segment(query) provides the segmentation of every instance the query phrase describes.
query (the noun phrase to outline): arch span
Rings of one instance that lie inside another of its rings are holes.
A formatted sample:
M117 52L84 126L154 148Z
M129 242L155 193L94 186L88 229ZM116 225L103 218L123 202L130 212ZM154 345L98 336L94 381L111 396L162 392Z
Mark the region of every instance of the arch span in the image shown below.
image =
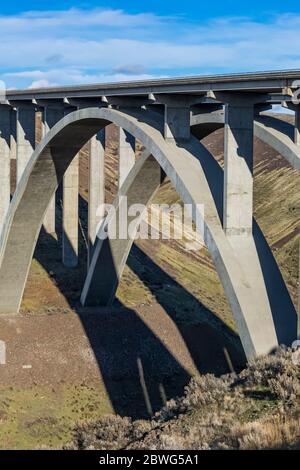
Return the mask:
M157 119L152 120L150 111L123 111L104 108L88 108L71 113L54 126L34 152L26 168L12 202L2 235L0 258L0 313L15 312L19 309L33 253L46 209L69 164L84 144L103 127L112 122L126 130L140 140L171 180L183 201L193 205L193 216L195 220L198 204L203 204L205 209L204 228L204 240L211 254L224 289L230 303L247 357L268 352L278 344L278 338L262 276L254 270L247 276L248 266L241 266L238 257L224 233L206 172L203 168L201 162L206 160L209 153L192 135L189 141L179 144L165 140L160 131L161 123L157 124ZM249 250L249 263L252 255L256 253L251 236L249 242L242 249ZM294 333L292 324L289 328L291 338ZM257 274L256 279L252 279L253 274ZM257 299L255 306L252 298ZM96 249L93 261L97 254Z
M254 219L253 224L253 237L231 240L230 241L239 257L239 261L247 276L256 299L263 298L267 294L279 343L285 343L290 344L291 338L295 337L297 316L282 276L275 259L262 232ZM87 277L82 295L82 302L86 305L105 304L114 297L116 289L132 245L132 238L126 241L112 240L98 243L96 256ZM201 152L201 165L210 188L220 219L222 219L223 199L223 171L214 158L203 146ZM212 120L209 113L201 114L192 128L203 136L223 126L224 113L217 111ZM138 190L139 181L138 172L141 167L141 160L127 178L126 185L120 190L126 195L132 192L131 185ZM113 283L108 276L102 277L100 272L106 272L111 268ZM157 189L155 181L153 181L153 193ZM140 222L136 221L136 231ZM118 197L115 203L118 210ZM133 202L138 202L138 199L133 199ZM267 292L262 292L263 286ZM144 159L148 158L145 152ZM122 250L123 257L119 256ZM207 122L207 126L201 125Z
M254 124L254 135L271 147L290 163L291 166L300 172L300 146L294 143L294 126L287 122L269 115L260 115L255 117ZM224 110L219 110L212 113L203 113L193 114L191 118L191 126L193 134L200 140L218 129L222 128L224 125Z

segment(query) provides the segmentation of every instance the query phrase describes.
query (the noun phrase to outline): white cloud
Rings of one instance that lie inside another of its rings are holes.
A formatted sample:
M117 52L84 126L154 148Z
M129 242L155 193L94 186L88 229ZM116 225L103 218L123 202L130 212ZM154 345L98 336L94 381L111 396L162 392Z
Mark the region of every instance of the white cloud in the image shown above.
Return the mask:
M39 80L36 80L32 82L28 88L32 89L41 88L52 87L57 85L57 83L52 83L47 80L43 79Z
M86 83L123 80L158 76L277 69L298 68L300 61L300 15L289 15L273 16L268 23L261 23L248 18L216 18L200 26L194 23L186 23L182 18L160 17L149 13L133 15L128 14L121 10L104 9L84 10L73 9L68 11L44 12L29 12L14 16L0 16L0 71L8 86L24 87L40 81L58 84Z
M109 74L99 73L86 73L79 70L65 68L67 69L52 69L45 71L37 70L17 72L7 74L6 77L21 81L26 80L32 80L28 87L29 88L39 88L55 86L62 84L75 84L73 85L100 83L117 82L132 80L145 80L155 78L167 77L167 75L157 75L133 73L129 75L127 72L115 71Z
M101 9L81 10L73 8L65 11L60 10L56 11L30 11L14 16L0 16L0 23L1 29L7 33L11 33L13 28L18 28L19 33L30 31L32 32L48 30L58 30L62 28L94 26L117 27L131 27L153 25L154 23L159 24L161 20L158 16L152 14L146 13L132 15L126 14L123 10Z

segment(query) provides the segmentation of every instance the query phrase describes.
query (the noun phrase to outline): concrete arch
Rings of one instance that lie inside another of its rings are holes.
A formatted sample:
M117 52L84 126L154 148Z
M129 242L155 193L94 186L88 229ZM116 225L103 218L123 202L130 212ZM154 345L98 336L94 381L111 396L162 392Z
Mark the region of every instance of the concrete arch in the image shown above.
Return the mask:
M109 305L113 300L129 254L133 243L133 238L125 237L121 239L113 239L108 236L111 227L118 229L119 215L120 207L123 201L122 197L127 197L126 201L128 208L134 204L140 204L146 207L154 196L159 188L164 177L164 175L158 162L146 149L136 163L125 180L116 197L112 209L99 229L94 250L94 255L89 269L81 297L81 301L84 306ZM133 229L133 233L137 232L142 216L140 213L140 217L128 217L127 222Z
M207 158L207 150L193 137L185 143L178 143L164 140L156 119L152 120L151 113L145 110L129 112L104 108L88 108L71 113L54 126L34 152L26 168L11 205L4 229L2 233L0 259L0 313L15 312L19 309L34 249L46 210L51 199L68 166L83 145L102 128L112 122L126 130L140 140L170 179L184 202L192 204L194 219L198 210L197 204L204 204L205 209L204 232L204 240L211 254L232 309L247 357L268 352L278 344L278 333L276 332L268 299L261 276L254 268L247 277L247 266L241 266L237 255L225 236L207 177L201 163ZM248 244L241 248L249 253L250 258L256 252L250 239ZM289 325L289 338L294 339L294 325ZM256 305L252 304L254 295L258 297ZM97 255L96 248L92 264ZM254 291L255 286L259 291Z
M278 152L279 154L289 162L292 167L300 171L300 146L296 145L293 140L294 134L294 127L289 123L268 115L258 115L254 121L254 135ZM210 113L201 113L192 115L191 120L191 126L193 134L200 140L216 130L222 128L224 125L224 112L221 110Z
M300 172L300 146L295 143L295 126L274 116L262 114L255 117L254 124L254 135L277 152L295 169ZM285 309L286 301L282 302L284 298L289 296L280 271L268 245L262 232L253 219L253 234L256 241L257 250L260 254L261 260L266 259L264 270L265 283L269 294L270 301L273 305L272 310L280 308ZM224 109L218 109L211 112L200 109L195 110L191 116L191 128L194 135L201 140L203 138L224 126ZM297 336L299 336L299 318L300 286L298 292L298 319ZM290 322L294 323L294 314L290 308L291 315L287 316L286 323Z
M265 143L269 145L288 161L292 167L299 171L300 171L300 147L294 143L294 126L286 122L271 116L263 116L263 115L256 118L254 122L254 132L257 137Z
M291 338L295 337L296 325L296 313L291 301L288 291L276 262L262 232L254 220L252 238L231 240L235 245L235 252L239 252L239 260L247 273L248 279L251 279L252 288L257 297L266 295L261 291L261 287L264 282L273 316L277 337L280 343L289 343ZM105 304L113 299L118 284L118 280L121 276L132 244L132 240L121 240L101 241L97 247L97 255L94 260L94 264L88 274L82 295L82 302L87 305ZM201 164L218 210L220 219L222 218L223 199L223 172L210 153L202 148L202 155ZM223 126L223 112L217 111L212 115L208 113L197 116L195 130L203 136ZM138 173L141 166L142 159L127 178L126 184L122 189L122 194L139 193ZM108 264L111 268L114 263L115 268L111 272L113 283L106 277L101 276L101 269L107 270ZM157 188L157 180L153 180L153 194ZM118 199L116 199L116 208L118 211ZM141 199L133 199L132 204ZM146 152L143 158L150 157ZM140 223L136 222L136 229ZM256 263L252 262L256 256ZM264 279L261 283L261 274ZM111 262L114 258L115 263Z

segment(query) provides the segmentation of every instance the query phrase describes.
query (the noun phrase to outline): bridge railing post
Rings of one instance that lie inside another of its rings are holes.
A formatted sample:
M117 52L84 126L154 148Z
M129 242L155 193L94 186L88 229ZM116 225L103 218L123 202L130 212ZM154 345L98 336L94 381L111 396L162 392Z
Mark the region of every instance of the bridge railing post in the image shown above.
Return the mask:
M9 208L10 200L10 145L11 123L11 110L10 106L4 105L0 105L0 235Z
M104 216L103 210L105 201L105 129L102 129L98 134L93 137L90 141L89 170L89 190L88 213L88 267L92 258L94 246L97 234L97 228Z

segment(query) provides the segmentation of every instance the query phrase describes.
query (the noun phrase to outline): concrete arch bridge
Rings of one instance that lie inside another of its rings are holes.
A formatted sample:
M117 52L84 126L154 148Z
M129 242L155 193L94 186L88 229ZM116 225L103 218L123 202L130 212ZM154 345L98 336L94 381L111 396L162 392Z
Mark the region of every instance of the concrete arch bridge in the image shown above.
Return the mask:
M300 71L222 76L199 77L89 86L16 91L9 91L0 106L0 222L1 232L0 255L0 314L15 313L19 310L34 250L42 224L49 233L55 232L55 192L62 181L64 194L63 221L63 262L69 267L76 266L78 253L78 151L90 141L89 214L89 268L81 297L83 305L108 305L113 299L132 244L132 239L98 239L96 229L99 221L98 206L104 202L104 171L105 127L112 122L119 128L119 194L114 205L118 215L120 195L127 195L129 204L138 203L147 205L167 174L183 202L192 205L195 220L199 204L204 205L204 241L211 255L233 313L247 358L269 352L280 343L289 345L297 338L298 316L272 252L253 217L253 135L275 148L295 169L300 170L300 108L293 98ZM224 125L224 171L200 140ZM262 113L276 104L281 104L295 113L295 126ZM10 203L10 161L13 157L17 162L17 188ZM35 120L37 111L43 111L43 139L35 146ZM135 161L135 139L139 140L147 150ZM109 214L99 230L106 230L113 221ZM138 219L134 228L138 230Z

